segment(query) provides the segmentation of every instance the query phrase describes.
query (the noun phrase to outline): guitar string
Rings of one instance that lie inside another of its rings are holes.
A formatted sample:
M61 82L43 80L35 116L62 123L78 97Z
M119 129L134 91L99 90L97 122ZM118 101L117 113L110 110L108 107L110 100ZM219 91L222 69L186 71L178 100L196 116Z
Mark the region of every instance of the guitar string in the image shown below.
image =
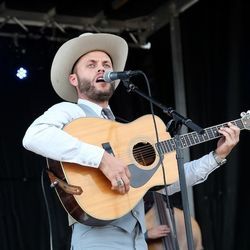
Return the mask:
M133 154L135 158L142 158L142 154L144 159L149 159L151 157L155 156L157 154L155 148L150 144L149 146L148 144L146 145L140 146L136 148L133 150ZM175 149L175 144L173 148L173 144L171 144L169 145L170 149L167 148L167 146L163 146L165 150L164 151L164 152L169 153L174 151ZM127 154L120 155L120 159L122 159L126 158L129 154L125 153ZM167 141L172 141L174 144L174 140L172 139L171 139L161 142L163 145L165 142L165 145ZM191 146L196 144L194 143L192 143ZM200 141L196 143L200 143ZM185 143L188 144L190 143Z
M150 157L154 157L158 154L157 153L155 149L151 144L149 146L148 144L146 145L140 146L133 150L133 154L135 158L139 158L146 160L148 160L152 158ZM223 123L223 124L213 127L205 129L205 132L207 135L209 139L203 138L206 141L214 139L221 136L222 135L216 135L216 136L212 134L212 139L207 133L210 129L211 132L211 128L216 128L218 131L219 126L222 126L220 127L227 125L227 123ZM121 154L119 158L122 160L122 159L126 159L128 155L131 155L127 153L125 154ZM164 152L169 153L174 151L175 150L171 143L171 147L170 150L164 150ZM205 141L199 141L199 139L197 137L198 142L196 142L193 140L195 142L188 146L191 146ZM172 138L161 142L161 144L163 144L167 142L172 140L174 142ZM237 123L234 121L231 122L235 124L233 125L237 125L241 130L242 129L241 125L240 128ZM191 135L192 133L188 134L181 135L183 139L185 135ZM187 145L191 143L186 142ZM200 135L203 136L204 138L204 135ZM197 133L195 132L194 132L195 134ZM197 136L199 136L198 133ZM143 158L142 157L143 154Z

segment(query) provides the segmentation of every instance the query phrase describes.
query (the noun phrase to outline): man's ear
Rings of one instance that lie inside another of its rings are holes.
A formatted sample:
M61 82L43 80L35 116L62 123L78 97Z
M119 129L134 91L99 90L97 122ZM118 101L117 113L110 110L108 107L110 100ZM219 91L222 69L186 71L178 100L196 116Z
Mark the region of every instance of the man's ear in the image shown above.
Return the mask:
M72 86L76 87L78 84L78 80L76 74L70 74L69 77L69 81Z

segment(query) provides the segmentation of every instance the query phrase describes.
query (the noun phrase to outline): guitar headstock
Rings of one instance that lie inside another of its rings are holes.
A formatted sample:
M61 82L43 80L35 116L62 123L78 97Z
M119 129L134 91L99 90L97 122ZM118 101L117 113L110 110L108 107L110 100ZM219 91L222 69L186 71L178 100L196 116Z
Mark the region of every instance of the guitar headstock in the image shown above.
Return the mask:
M246 129L250 130L250 110L246 111L248 112L242 112L241 115L242 118L241 119L245 129Z

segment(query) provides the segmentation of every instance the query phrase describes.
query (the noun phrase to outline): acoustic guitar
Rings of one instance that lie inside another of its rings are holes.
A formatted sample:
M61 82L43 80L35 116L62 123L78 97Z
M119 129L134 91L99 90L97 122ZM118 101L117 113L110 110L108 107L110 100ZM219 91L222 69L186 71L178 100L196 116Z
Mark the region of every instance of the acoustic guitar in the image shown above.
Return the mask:
M87 225L105 224L126 214L133 209L150 188L164 185L165 183L163 176L163 166L166 176L166 184L171 184L178 180L178 172L175 149L176 149L175 141L166 131L166 127L164 123L159 117L155 116L156 125L158 134L158 142L156 139L155 126L151 115L145 115L132 122L125 124L105 119L97 118L81 118L74 120L64 127L64 131L84 142L102 147L107 151L122 160L129 168L131 174L130 191L124 195L119 194L111 189L109 180L98 169L79 165L74 163L62 162L46 159L51 176L52 183L55 187L59 198L67 212L76 220ZM227 126L227 122L226 123L207 128L202 135L195 132L191 132L180 136L181 147L185 148L205 142L220 137L218 129L223 126ZM232 121L230 121L241 129L250 129L250 111L242 114L242 118Z

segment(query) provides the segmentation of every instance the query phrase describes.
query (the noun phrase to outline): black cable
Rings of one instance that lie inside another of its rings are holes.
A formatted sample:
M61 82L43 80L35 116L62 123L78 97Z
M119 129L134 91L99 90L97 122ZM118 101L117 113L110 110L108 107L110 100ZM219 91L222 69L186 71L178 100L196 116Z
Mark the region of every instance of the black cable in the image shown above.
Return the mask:
M174 234L175 240L175 245L176 249L179 249L177 242L177 234L176 229L174 216L172 210L171 208L170 210L170 202L168 192L167 190L166 175L163 161L161 156L159 156L162 169L164 185L165 195L165 199L168 209L169 207L169 212L173 227ZM158 146L160 142L159 139L159 135L157 125L155 119L155 115L154 110L153 103L150 99L150 107L152 115L155 131L157 144ZM140 72L143 76L145 80L147 85L148 93L149 97L152 98L150 86L148 79L144 72L140 71ZM159 152L158 152L159 154L161 153Z
M53 236L52 223L50 211L48 202L45 189L44 186L44 168L42 168L41 179L41 183L42 191L45 203L48 219L49 228L49 232L50 246L50 250L53 250Z

